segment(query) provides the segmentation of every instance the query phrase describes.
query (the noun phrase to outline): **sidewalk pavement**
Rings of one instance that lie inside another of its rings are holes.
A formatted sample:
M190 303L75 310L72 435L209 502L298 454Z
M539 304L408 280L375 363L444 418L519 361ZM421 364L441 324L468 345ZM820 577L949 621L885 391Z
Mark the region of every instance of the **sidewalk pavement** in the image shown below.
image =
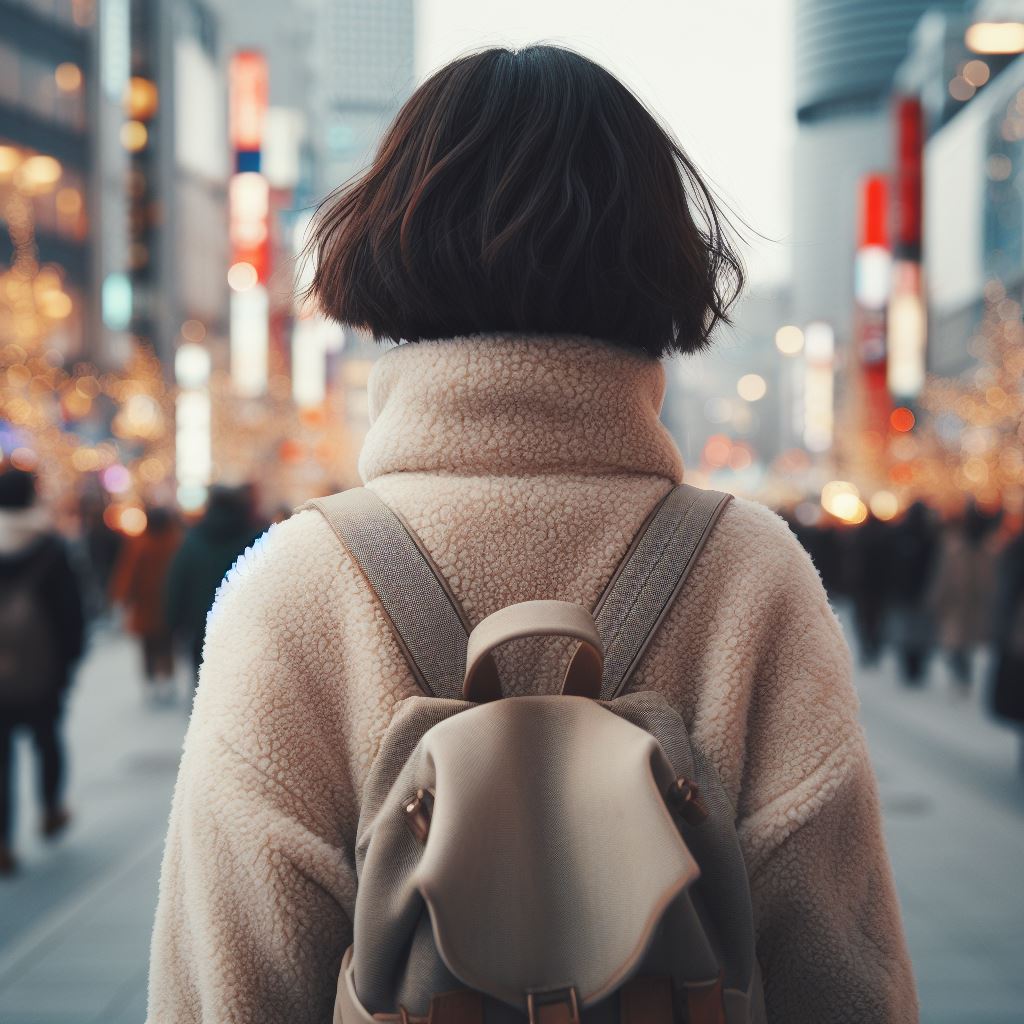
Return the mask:
M180 679L176 705L153 706L143 699L138 652L132 642L120 636L100 635L84 663L68 709L67 729L70 779L68 803L75 817L66 836L55 845L47 845L37 836L38 812L33 790L35 774L27 741L21 742L19 770L20 827L16 847L23 867L19 878L0 883L0 1020L5 1024L138 1024L144 1020L148 948L164 834L186 720L188 680Z
M70 707L68 727L72 776L69 802L78 817L62 843L47 847L35 835L36 817L27 772L22 772L21 879L0 885L0 1020L5 1024L140 1024L144 1019L148 947L164 831L187 711L183 699L174 707L154 707L143 703L135 649L124 637L100 637L85 665ZM889 660L880 669L858 673L863 717L879 778L888 839L921 994L923 1024L1014 1024L1022 1019L1024 980L1020 967L1024 936L1024 888L1019 884L1024 832L1024 778L1018 772L1017 737L985 716L980 691L969 701L957 697L938 665L925 691L901 689ZM31 767L23 748L22 767Z
M1024 1019L1024 886L1020 883L1024 855L1024 775L1020 771L1020 736L990 718L985 709L987 690L980 671L970 698L959 695L941 664L933 665L927 689L906 689L897 682L893 659L886 659L881 670L857 673L863 720L879 781L887 838L920 995L922 1024L1016 1024Z

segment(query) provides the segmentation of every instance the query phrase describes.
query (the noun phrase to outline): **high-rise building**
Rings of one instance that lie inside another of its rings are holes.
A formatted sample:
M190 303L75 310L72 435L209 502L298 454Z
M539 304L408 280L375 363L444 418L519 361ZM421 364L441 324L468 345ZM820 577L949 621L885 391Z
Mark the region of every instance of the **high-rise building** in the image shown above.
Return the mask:
M894 74L907 52L912 31L926 9L956 10L963 7L963 0L795 0L795 80L798 129L794 158L793 311L798 323L822 321L832 325L839 348L849 344L854 320L854 263L858 240L858 196L861 182L869 173L888 170L892 161L893 131L890 104Z
M36 316L47 346L66 358L92 357L93 285L94 226L99 221L94 207L97 155L90 143L89 98L99 87L96 74L94 4L83 0L0 0L0 277L6 277L17 262L19 281L35 277L35 302L12 301L19 308L5 311L5 330L34 331L29 321Z
M322 193L335 188L356 173L369 159L385 127L412 90L414 75L414 13L412 0L329 0L317 12L315 89L317 94L318 124L319 183Z
M310 139L316 155L318 197L323 197L353 177L369 163L383 133L414 87L415 22L413 0L326 0L317 13L315 84L315 130ZM342 389L352 452L357 451L367 424L366 382L370 366L381 350L355 331L345 331L344 345L334 376L335 386Z

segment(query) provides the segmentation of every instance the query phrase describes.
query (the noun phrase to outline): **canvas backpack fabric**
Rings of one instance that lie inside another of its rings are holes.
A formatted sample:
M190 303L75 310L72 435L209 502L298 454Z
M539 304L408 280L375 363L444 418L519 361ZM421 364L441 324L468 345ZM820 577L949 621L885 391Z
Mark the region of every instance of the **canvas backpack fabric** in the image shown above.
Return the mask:
M593 612L568 602L539 599L501 609L472 628L438 568L406 522L366 488L313 502L362 569L424 694L402 701L383 737L364 791L355 849L358 880L353 943L342 961L334 1024L618 1024L758 1024L766 1019L755 947L749 883L727 794L676 712L657 692L626 692L631 675L681 587L730 496L682 485L669 492L644 523ZM493 652L509 641L548 634L577 640L559 694L504 698Z
M26 711L45 703L56 694L59 681L59 668L53 634L54 628L43 602L40 587L43 578L55 556L53 548L45 544L33 554L21 571L0 582L0 712L9 714Z

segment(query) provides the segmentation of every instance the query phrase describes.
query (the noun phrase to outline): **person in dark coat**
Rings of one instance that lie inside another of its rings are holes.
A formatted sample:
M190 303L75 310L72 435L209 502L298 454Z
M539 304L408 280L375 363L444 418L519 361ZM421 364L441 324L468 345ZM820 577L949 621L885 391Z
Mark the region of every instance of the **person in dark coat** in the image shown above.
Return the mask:
M870 513L866 520L851 537L848 563L855 625L861 663L866 666L876 665L881 657L884 635L885 610L889 599L891 539L888 526Z
M13 735L19 728L30 731L38 758L43 809L42 832L48 839L58 836L71 819L64 802L65 762L60 721L75 666L84 649L84 625L81 590L63 543L37 499L35 480L31 473L10 468L0 473L0 616L0 751L0 876L12 874L18 867L13 850Z
M191 651L196 674L201 663L207 616L223 578L239 556L259 533L253 525L248 490L216 486L211 489L206 510L198 523L189 530L169 568L165 604L168 628Z
M938 555L938 538L927 506L919 500L909 507L901 521L892 528L891 563L891 609L894 643L898 654L902 680L908 687L923 684L929 655L934 642L932 621L927 605L929 593Z

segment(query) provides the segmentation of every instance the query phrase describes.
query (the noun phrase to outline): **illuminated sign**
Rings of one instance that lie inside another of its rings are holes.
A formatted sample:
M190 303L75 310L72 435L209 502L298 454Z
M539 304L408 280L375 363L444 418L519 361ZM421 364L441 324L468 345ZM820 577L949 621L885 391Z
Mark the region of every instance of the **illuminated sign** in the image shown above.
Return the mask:
M239 155L240 166L246 162L246 169L259 171L259 152L262 146L265 117L268 103L269 81L267 62L264 55L256 51L240 51L232 58L230 66L230 137L232 146ZM240 154L256 154L255 166L251 166Z
M823 321L815 321L805 327L803 408L804 412L803 433L804 445L811 452L822 453L831 449L834 427L834 334L831 326Z
M268 328L269 303L266 288L260 285L244 291L232 291L230 295L230 345L231 377L235 391L242 397L255 398L264 394L267 386L269 333Z

